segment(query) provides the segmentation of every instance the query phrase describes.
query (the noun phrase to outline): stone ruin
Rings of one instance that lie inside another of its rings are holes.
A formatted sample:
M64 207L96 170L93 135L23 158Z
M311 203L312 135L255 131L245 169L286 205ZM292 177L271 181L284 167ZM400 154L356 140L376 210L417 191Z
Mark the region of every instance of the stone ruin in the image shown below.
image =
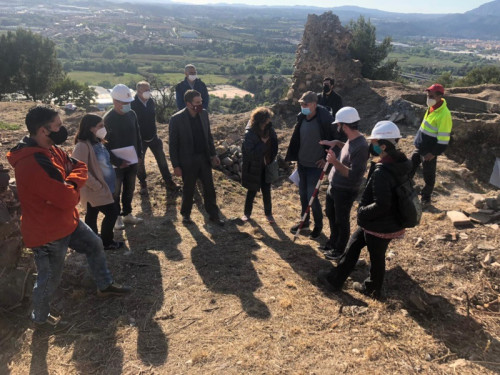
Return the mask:
M352 59L348 50L352 37L349 31L342 26L338 17L330 11L321 15L309 14L307 20L302 40L297 49L292 79L293 83L286 97L295 105L304 91L321 92L323 79L328 76L333 77L335 82L336 91L341 91L348 86L352 86L353 82L361 79L361 63Z

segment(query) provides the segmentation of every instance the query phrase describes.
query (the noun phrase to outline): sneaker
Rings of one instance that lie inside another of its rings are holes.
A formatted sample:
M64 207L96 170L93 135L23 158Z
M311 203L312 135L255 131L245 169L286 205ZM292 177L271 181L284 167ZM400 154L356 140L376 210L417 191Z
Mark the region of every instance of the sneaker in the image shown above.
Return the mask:
M123 286L115 282L113 282L113 283L103 290L98 290L97 292L98 296L103 296L118 295L116 296L125 295L131 293L132 289L132 288L127 286Z
M315 239L319 238L322 232L322 228L316 227L316 225L311 233L310 232L309 238L314 239Z
M171 179L166 181L165 180L165 184L167 189L168 190L172 192L176 192L180 190L180 187Z
M343 254L344 253L335 249L331 249L333 250L326 251L324 254L325 258L329 260L336 260L340 259Z
M333 249L333 248L328 242L324 245L318 246L318 250L322 251L324 253L328 251L334 250Z
M354 290L360 293L365 295L376 299L380 299L381 297L381 293L380 291L372 290L368 290L365 283L355 282L353 282L352 286Z
M185 224L193 224L193 222L190 217L191 216L183 216L182 219L182 223Z
M123 217L123 223L132 224L138 224L143 222L143 219L138 217L133 216L132 214L129 214Z
M106 246L104 246L104 250L117 250L122 248L123 246L124 248L124 242L122 241L113 241L112 243Z
M290 231L292 234L296 234L299 228L300 224L300 222L292 227L291 227ZM307 222L305 222L300 230L309 229L309 223Z
M56 331L63 330L68 327L68 322L62 320L60 316L55 316L49 313L49 314L45 322L37 322L32 320L33 328L36 330L51 331L58 330Z
M318 281L328 290L332 292L337 292L341 291L342 288L334 285L327 279L330 275L331 270L320 270L317 276Z
M266 215L266 219L269 224L274 224L275 222L275 220L273 216L271 215Z
M241 221L246 222L248 222L250 219L250 217L246 215L244 215L240 217Z
M117 230L123 230L125 227L122 216L118 216L116 221L115 224L114 229Z
M209 220L214 223L221 227L225 225L225 221L217 217L218 218L210 218Z

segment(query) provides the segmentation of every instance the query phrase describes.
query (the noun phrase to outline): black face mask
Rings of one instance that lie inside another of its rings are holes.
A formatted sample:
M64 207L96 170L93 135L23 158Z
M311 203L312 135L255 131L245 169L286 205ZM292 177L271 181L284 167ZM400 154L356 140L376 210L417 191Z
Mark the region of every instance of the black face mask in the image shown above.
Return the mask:
M59 130L59 131L56 132L52 131L51 132L48 136L56 145L59 145L63 143L67 140L68 134L68 133L67 129L63 126L61 126Z
M323 86L323 91L325 92L329 92L331 88L330 85L326 84L324 85Z

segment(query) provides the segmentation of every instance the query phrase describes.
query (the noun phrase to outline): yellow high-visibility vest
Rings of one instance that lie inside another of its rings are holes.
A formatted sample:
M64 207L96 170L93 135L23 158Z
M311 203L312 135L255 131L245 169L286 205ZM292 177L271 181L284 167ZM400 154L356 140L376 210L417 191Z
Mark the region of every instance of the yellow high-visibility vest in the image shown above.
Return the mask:
M427 135L437 139L437 144L448 145L452 128L452 121L451 114L448 108L445 99L443 99L443 104L437 109L430 113L428 108L426 112L420 127L421 132Z

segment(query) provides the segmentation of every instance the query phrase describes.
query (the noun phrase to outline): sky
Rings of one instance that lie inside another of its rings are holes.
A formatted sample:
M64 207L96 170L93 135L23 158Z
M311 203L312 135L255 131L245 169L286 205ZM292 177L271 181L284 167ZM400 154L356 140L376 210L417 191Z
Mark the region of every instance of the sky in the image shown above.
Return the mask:
M297 5L323 7L328 8L347 5L357 6L361 7L401 13L462 13L476 8L483 4L492 0L454 0L422 1L383 0L378 1L368 0L350 0L346 1L338 0L323 1L313 0L172 0L176 2L198 4L225 3L236 4L283 6L290 6Z

